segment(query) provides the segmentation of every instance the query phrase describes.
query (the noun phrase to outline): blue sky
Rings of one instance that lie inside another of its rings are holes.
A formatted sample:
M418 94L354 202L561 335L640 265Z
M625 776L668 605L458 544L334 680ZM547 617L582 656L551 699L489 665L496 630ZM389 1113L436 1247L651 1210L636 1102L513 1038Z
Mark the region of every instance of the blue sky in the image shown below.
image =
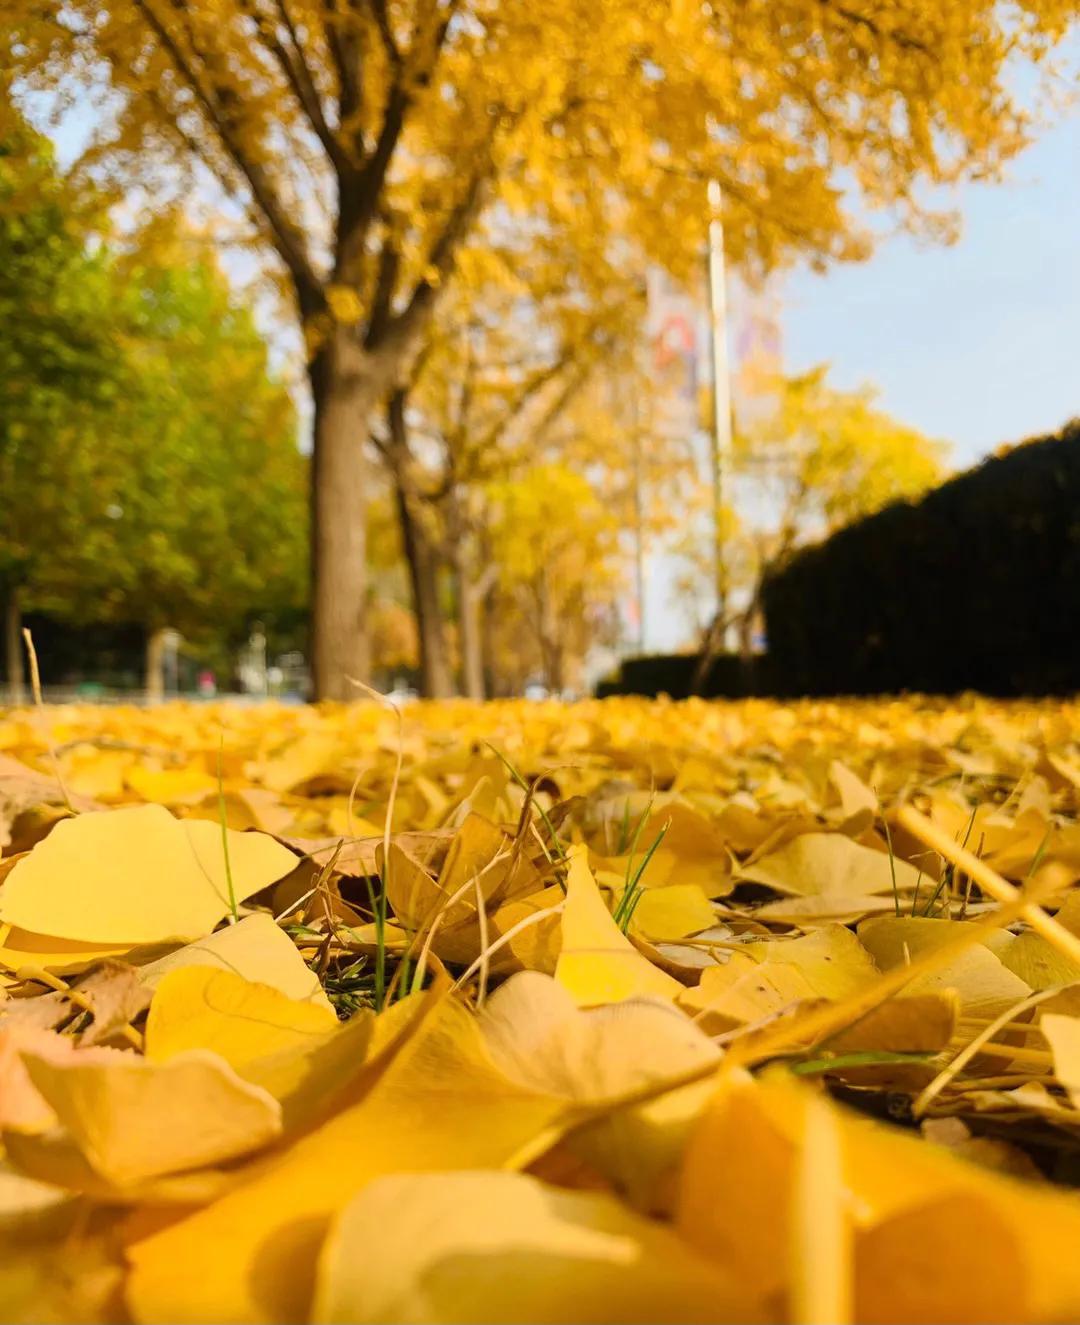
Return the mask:
M1053 431L1080 412L1080 111L1043 130L999 184L961 187L950 202L960 212L960 236L952 246L934 245L899 234L884 241L869 262L833 267L823 276L799 269L782 280L780 314L784 370L793 374L823 362L831 364L830 382L846 389L870 382L880 390L880 405L900 420L950 444L949 461L957 469L967 468L1001 444ZM664 650L690 646L694 637L688 605L673 588L682 566L658 548L648 560L645 620L646 648Z
M835 268L823 277L800 271L786 280L783 323L786 368L794 372L826 360L832 364L834 384L848 388L868 380L881 388L881 405L901 420L954 444L953 463L964 468L1000 444L1053 430L1080 412L1080 114L1075 112L1042 134L1012 165L1005 183L962 188L957 198L962 220L961 238L950 247L929 246L900 235L887 241L868 263Z

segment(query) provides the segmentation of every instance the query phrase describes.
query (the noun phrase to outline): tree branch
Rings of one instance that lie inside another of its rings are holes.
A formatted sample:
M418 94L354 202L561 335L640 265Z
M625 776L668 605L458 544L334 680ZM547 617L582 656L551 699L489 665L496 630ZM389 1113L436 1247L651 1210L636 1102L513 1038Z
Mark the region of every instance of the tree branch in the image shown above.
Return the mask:
M338 123L342 132L353 132L353 119L360 109L362 101L361 92L360 57L355 33L346 35L339 29L340 13L337 0L327 0L328 15L325 21L324 30L330 55L338 80Z
M418 282L406 307L393 321L388 329L387 335L407 341L428 315L434 305L437 290L451 270L459 245L467 233L479 209L483 192L491 167L490 155L486 151L480 166L474 172L463 195L449 213L441 230L430 250L424 268L425 274Z
M275 8L290 39L291 52L276 35L272 21L250 0L241 0L264 44L275 60L296 100L334 167L339 170L347 167L348 162L334 133L328 124L323 106L310 69L307 65L297 32L286 7L285 0L274 0Z
M452 0L434 33L427 53L418 50L421 35L419 25L414 29L412 42L407 52L402 52L394 40L384 0L373 0L373 9L389 54L393 75L387 94L382 123L373 150L365 162L356 184L343 195L343 226L338 255L338 275L346 281L355 280L355 268L362 254L368 228L378 209L383 187L404 128L406 115L417 91L429 84L448 31L458 0Z
M309 258L303 236L290 219L265 170L243 150L225 109L217 100L220 89L211 90L204 86L195 69L147 0L134 0L135 7L139 10L172 62L176 71L193 92L207 120L236 168L247 182L253 198L266 222L270 238L293 278L301 308L307 308L318 298L321 283Z
M400 267L400 253L392 236L388 235L381 250L372 302L372 310L364 340L365 348L369 349L378 342L384 333L392 314L392 301Z
M392 64L400 66L402 62L402 55L392 32L385 0L371 0L371 8L375 18L377 27L388 57Z
M935 56L934 52L922 41L898 30L884 31L875 19L839 4L832 3L832 0L819 0L823 8L830 9L839 17L854 26L859 26L870 32L878 41L891 41L901 48L916 51L926 56Z

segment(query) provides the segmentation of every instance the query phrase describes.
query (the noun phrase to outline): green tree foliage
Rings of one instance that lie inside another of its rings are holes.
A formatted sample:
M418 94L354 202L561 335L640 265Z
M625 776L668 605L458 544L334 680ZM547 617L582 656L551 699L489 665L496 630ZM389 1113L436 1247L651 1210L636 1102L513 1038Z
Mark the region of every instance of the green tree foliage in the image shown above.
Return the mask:
M128 287L136 301L128 368L138 387L113 415L119 426L119 459L128 475L121 515L114 520L116 561L110 569L108 599L113 616L155 629L170 625L193 637L208 629L235 630L255 613L302 602L305 591L305 463L297 449L295 412L284 385L268 373L266 350L248 311L235 305L220 273L206 259L195 264L135 265L128 274Z
M55 608L72 599L107 556L105 511L114 505L119 478L102 449L88 440L121 390L114 343L116 310L107 255L88 251L87 236L92 217L57 173L48 144L17 122L11 122L0 145L0 491L3 495L3 522L0 531L0 592L4 597L7 671L13 693L21 689L20 612L29 597L38 606Z

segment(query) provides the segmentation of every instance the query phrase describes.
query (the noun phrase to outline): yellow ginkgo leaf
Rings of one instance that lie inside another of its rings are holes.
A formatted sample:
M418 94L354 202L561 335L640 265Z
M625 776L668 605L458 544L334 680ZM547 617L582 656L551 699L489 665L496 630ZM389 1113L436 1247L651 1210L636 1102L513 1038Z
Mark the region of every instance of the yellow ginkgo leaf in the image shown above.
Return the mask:
M347 793L352 779L342 769L343 749L341 738L332 732L312 731L288 743L257 768L252 769L263 786L278 793L290 792L317 785L324 790L335 790Z
M801 1001L820 998L840 999L873 983L880 973L869 953L849 930L839 925L829 925L814 933L797 939L755 942L731 953L726 963L705 969L697 987L680 991L679 1004L696 1015L707 1030L718 1032L781 1012Z
M673 802L654 812L640 833L637 853L634 858L635 866L641 864L652 845L659 840L659 846L653 851L641 881L649 887L654 883L696 885L710 898L727 896L733 889L730 860L724 836L706 815L687 804Z
M229 971L207 966L184 966L168 972L156 989L146 1027L146 1054L151 1060L164 1061L196 1047L219 1053L247 1081L267 1090L282 1106L284 1132L291 1133L330 1112L340 1095L363 1069L372 1036L374 1013L363 1009L344 1025L326 1004L290 998L270 986L252 983Z
M0 924L0 968L14 973L23 968L35 967L56 973L77 972L96 962L109 957L124 955L130 950L128 945L103 945L99 943L82 943L29 932L10 925Z
M219 789L216 780L213 789L200 800L184 809L187 817L206 819L221 825L222 802L227 826L238 831L253 829L280 837L286 835L294 820L294 811L283 804L280 796L266 789L250 787Z
M859 817L867 826L879 812L878 798L872 789L865 784L846 764L835 758L829 766L829 779L836 788L841 800L841 811L844 818L849 823Z
M387 1176L369 1185L335 1220L321 1258L314 1321L327 1325L404 1321L419 1325L442 1325L446 1322L633 1322L750 1321L763 1318L752 1284L734 1274L725 1274L686 1247L669 1229L636 1215L606 1195L560 1190L523 1175L493 1171Z
M170 972L185 967L211 967L230 972L247 980L272 987L290 999L303 999L329 1010L331 1006L314 972L307 966L297 948L268 914L256 913L141 966L140 971L143 982L153 988Z
M393 1172L510 1166L527 1162L536 1143L569 1114L566 1103L517 1086L496 1069L476 1023L465 1008L435 991L391 1009L389 1032L377 1030L375 1052L347 1093L347 1107L260 1166L257 1174L212 1205L132 1245L127 1302L136 1320L149 1323L165 1319L234 1322L290 1321L307 1318L316 1257L330 1221L373 1178ZM177 1275L177 1265L196 1265L199 1274Z
M18 1233L8 1229L5 1214L8 1192L0 1189L0 1230L3 1234L3 1254L0 1258L0 1318L7 1322L48 1322L54 1325L77 1322L94 1325L115 1319L117 1303L121 1296L124 1271L120 1225L122 1212L98 1212L92 1221L87 1219L84 1203L67 1198L65 1205L49 1207L31 1189L42 1185L4 1173L2 1187L18 1180L21 1189L13 1189L10 1195L22 1205L23 1213ZM62 1271L58 1267L59 1247L64 1249ZM12 1221L18 1218L16 1206L12 1206Z
M205 935L227 914L233 901L240 902L295 868L295 856L266 834L228 832L228 871L220 828L204 820L176 820L163 806L147 805L81 815L61 822L11 872L0 891L0 918L26 931L82 942L134 944Z
M190 764L179 767L155 768L140 764L133 767L125 775L125 781L138 798L148 802L170 806L196 803L217 790L217 779L196 764Z
M989 947L980 943L974 943L945 967L929 975L917 977L908 987L909 994L956 989L963 1012L971 1015L993 1017L1023 999L1032 990L1025 982L1006 967ZM935 949L953 940L964 932L963 922L923 917L885 916L864 921L858 928L858 937L883 971L908 963L921 954Z
M647 888L640 894L634 908L631 927L638 934L652 941L674 941L707 929L715 923L716 913L704 891L696 884L676 884L660 888Z
M1039 934L1029 930L1019 935L998 953L1004 967L1035 990L1041 990L1080 983L1080 966Z
M674 1079L691 1070L720 1064L720 1051L696 1025L665 1000L637 999L585 1010L555 980L532 971L512 976L491 996L478 1021L494 1061L509 1078L529 1088L592 1108L626 1096L636 1089ZM673 1169L690 1126L714 1088L707 1073L700 1083L661 1093L645 1104L617 1109L576 1130L566 1143L639 1206L652 1208L660 1180Z
M801 834L774 851L739 869L737 878L766 885L781 893L809 896L819 895L860 897L891 893L894 887L903 895L913 893L920 873L904 860L859 844L843 834L810 832Z
M489 941L497 935L513 933L496 958L508 952L510 957L524 968L549 974L555 971L562 940L559 908L564 900L563 890L557 884L533 894L507 903L498 909L490 919Z
M361 1009L347 1022L318 1036L308 1037L270 1054L243 1063L238 1069L244 1079L267 1090L282 1106L283 1128L288 1136L326 1118L339 1107L353 1085L365 1070L374 1040L375 1014L369 1009Z
M150 1060L166 1061L190 1049L209 1049L238 1069L252 1061L278 1052L308 1048L339 1025L333 1011L311 1002L291 999L270 986L248 981L230 972L207 966L189 966L174 969L161 980L154 993L145 1029L145 1053Z
M37 1218L70 1202L70 1194L16 1172L6 1161L0 1161L0 1234L11 1229L16 1220L22 1220L28 1216Z
M854 1228L854 1320L1069 1320L1080 1310L1080 1276L1073 1248L1080 1233L1080 1204L1073 1195L993 1172L906 1133L820 1101L835 1114L847 1209ZM738 1266L779 1309L792 1272L787 1243L812 1091L777 1072L755 1082L740 1072L731 1076L699 1123L684 1156L676 1223L685 1239L724 1267ZM950 1255L942 1259L939 1249L947 1243Z
M1068 1094L1074 1107L1080 1108L1080 1018L1045 1012L1039 1022L1040 1031L1046 1038L1050 1045L1054 1061L1054 1075Z
M63 1056L26 1051L22 1056L32 1083L95 1171L119 1187L147 1178L207 1166L256 1150L281 1132L281 1106L265 1090L242 1080L219 1056L202 1050L191 1051L163 1063L153 1063L132 1054L91 1048Z
M561 921L561 946L554 977L583 1006L616 1002L629 997L651 994L672 999L683 991L683 986L653 965L635 949L630 941L619 929L606 906L588 865L586 847L578 846L571 849L567 883L567 894Z
M895 913L895 903L892 896L827 894L783 897L774 901L765 903L757 909L755 915L761 922L807 926L831 922L853 923L871 915Z

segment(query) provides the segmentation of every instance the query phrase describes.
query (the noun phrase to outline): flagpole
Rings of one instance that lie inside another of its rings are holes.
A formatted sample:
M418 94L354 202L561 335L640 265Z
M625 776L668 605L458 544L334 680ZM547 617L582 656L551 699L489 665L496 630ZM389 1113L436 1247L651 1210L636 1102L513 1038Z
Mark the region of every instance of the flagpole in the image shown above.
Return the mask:
M632 421L634 530L635 548L635 584L638 612L637 635L637 648L639 655L644 655L646 648L646 583L645 564L643 451L637 381L631 383Z
M732 442L731 398L727 338L727 311L723 224L721 214L722 194L719 182L713 178L708 185L707 197L710 214L708 230L708 280L712 374L711 462L713 491L714 570L718 620L726 610L727 589L723 542L723 504L731 460Z

